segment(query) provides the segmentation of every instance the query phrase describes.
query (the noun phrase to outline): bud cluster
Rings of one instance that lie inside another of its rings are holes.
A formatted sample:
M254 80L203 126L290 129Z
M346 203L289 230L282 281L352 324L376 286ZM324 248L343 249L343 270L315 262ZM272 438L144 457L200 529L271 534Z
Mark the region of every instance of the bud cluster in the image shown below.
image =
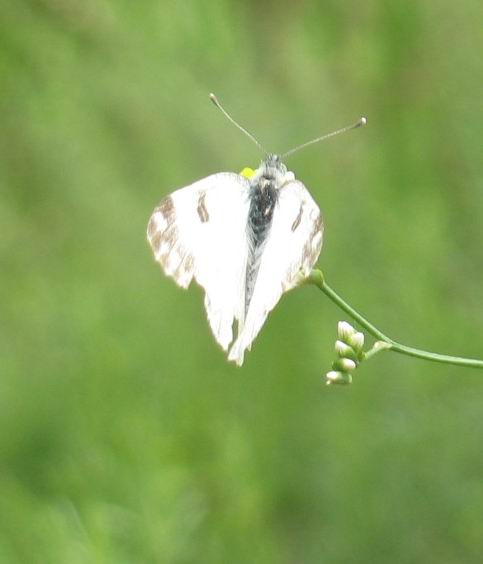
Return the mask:
M364 345L364 337L363 333L356 331L348 322L342 321L338 323L338 338L335 344L335 351L338 357L334 362L332 366L332 370L326 374L326 383L329 385L334 384L347 385L352 383L352 373L364 357L363 347Z

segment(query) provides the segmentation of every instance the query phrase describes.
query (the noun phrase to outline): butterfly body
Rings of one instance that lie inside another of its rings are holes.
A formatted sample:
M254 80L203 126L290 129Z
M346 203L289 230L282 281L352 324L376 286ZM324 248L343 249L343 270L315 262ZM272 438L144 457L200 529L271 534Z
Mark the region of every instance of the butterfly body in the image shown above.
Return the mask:
M261 258L270 230L280 187L283 185L287 171L285 167L275 155L269 155L256 172L250 182L250 190L249 195L250 203L247 221L248 258L246 272L245 314L246 316L255 285Z
M205 306L209 322L215 338L225 351L229 351L228 358L239 365L243 363L244 353L251 345L269 314L284 292L294 287L309 274L321 250L323 229L319 208L303 184L297 180L276 155L268 155L249 179L244 174L218 173L180 189L163 199L150 218L147 235L155 256L167 275L173 277L180 286L186 288L193 278L205 289ZM233 327L237 321L237 334L234 340Z

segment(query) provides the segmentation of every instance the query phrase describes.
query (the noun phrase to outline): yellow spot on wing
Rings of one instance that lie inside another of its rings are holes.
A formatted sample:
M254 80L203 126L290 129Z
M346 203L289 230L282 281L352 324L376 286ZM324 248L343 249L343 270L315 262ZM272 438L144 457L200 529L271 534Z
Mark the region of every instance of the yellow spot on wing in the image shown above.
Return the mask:
M255 173L256 172L252 169L248 167L245 167L239 174L249 179L252 178Z

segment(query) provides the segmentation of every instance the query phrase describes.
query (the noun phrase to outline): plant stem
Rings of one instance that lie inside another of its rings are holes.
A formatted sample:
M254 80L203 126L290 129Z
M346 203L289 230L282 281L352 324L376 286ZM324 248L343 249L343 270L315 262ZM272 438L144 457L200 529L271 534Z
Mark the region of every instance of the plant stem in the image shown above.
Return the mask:
M483 360L472 359L429 352L404 345L397 342L387 336L360 314L346 302L325 282L323 274L320 270L313 270L305 282L316 286L321 290L337 305L378 340L383 341L389 345L388 349L399 353L435 362L464 366L483 369Z

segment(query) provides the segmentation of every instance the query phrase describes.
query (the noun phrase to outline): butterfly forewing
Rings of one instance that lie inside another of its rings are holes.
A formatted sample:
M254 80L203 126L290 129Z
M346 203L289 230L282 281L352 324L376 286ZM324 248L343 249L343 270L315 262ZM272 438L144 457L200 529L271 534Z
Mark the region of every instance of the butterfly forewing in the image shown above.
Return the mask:
M309 274L319 255L322 245L323 227L319 208L303 184L298 181L291 181L280 188L269 234L261 255L260 264L254 288L242 330L230 351L229 358L242 365L244 351L250 347L265 321L269 312L274 308L283 293L294 287Z
M210 326L217 341L226 350L233 339L232 326L235 319L241 320L244 314L244 291L247 254L247 243L245 231L249 206L249 182L245 177L232 173L217 173L179 190L166 197L153 212L148 225L148 238L155 256L167 275L172 277L180 286L187 288L193 278L205 289L205 305Z

